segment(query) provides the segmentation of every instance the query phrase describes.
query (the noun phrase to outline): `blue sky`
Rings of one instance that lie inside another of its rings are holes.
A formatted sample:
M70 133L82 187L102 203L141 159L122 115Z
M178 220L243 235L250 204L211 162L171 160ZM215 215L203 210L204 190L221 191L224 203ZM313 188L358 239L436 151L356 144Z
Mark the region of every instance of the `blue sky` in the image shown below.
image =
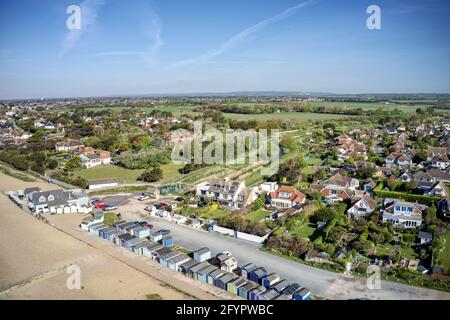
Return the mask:
M348 93L408 93L421 92L450 93L450 6L448 0L312 0L305 4L303 0L226 0L219 1L189 0L39 0L5 0L0 3L0 98L71 97L134 94L249 91L266 91L270 90ZM81 6L82 31L68 31L66 7L73 4ZM367 7L376 3L381 9L382 30L370 30L366 27Z

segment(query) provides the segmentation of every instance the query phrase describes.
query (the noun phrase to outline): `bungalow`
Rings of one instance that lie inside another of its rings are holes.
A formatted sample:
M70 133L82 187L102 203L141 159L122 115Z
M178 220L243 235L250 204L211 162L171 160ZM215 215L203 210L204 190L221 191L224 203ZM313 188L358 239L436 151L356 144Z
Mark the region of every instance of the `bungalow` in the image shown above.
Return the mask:
M243 277L248 278L248 276L249 272L253 271L258 268L255 264L251 263L248 263L240 268L240 275Z
M279 296L280 295L276 290L272 289L269 289L259 295L258 296L258 300L273 300Z
M359 200L354 203L351 208L347 210L347 215L353 218L366 217L375 211L375 210L377 206L377 202L373 199L367 194L366 194Z
M301 288L303 289L300 289L293 294L293 300L306 300L310 297L310 293L309 289L305 288Z
M403 181L404 182L409 182L413 180L414 179L414 175L407 171L403 173L399 176L399 180Z
M420 172L414 175L414 180L419 181L439 182L450 183L450 174L448 170L446 171L442 171L438 169L431 169L425 172Z
M84 144L81 142L82 141L69 139L69 140L63 142L59 142L55 144L55 150L57 151L68 152L72 152L84 147Z
M293 187L286 186L282 186L276 190L269 193L269 202L272 207L279 208L291 208L295 206L302 205L305 203L306 197L302 192Z
M177 271L180 265L189 261L192 260L190 257L185 254L181 254L177 256L167 260L167 267L173 270Z
M211 252L209 248L205 247L204 247L193 252L193 258L197 261L202 262L207 260L211 258Z
M443 170L450 166L450 161L447 155L436 155L431 161L431 163L432 167Z
M263 267L260 267L248 273L248 279L254 282L259 283L260 283L262 278L266 276L268 274L267 270Z
M450 154L450 149L446 147L435 147L429 146L427 150L427 161L432 161L433 159L434 158L438 156L448 156L446 155Z
M100 179L96 180L89 180L88 183L88 189L90 190L106 188L113 188L118 186L119 185L117 179Z
M274 273L271 274L266 276L262 278L262 282L261 282L264 287L268 288L279 281L280 281L280 277L278 274Z
M259 300L259 296L264 293L267 289L263 286L262 285L250 290L250 292L248 294L248 299L253 301L254 300Z
M432 184L430 188L426 191L423 193L426 195L441 197L445 197L444 198L449 196L449 191L447 186L442 182L437 182L433 184Z
M437 207L437 211L439 216L444 219L447 220L450 218L450 199L446 198L448 199L443 199L438 202Z
M193 274L191 271L192 268L200 264L198 261L194 260L190 260L182 264L178 267L178 271L190 278L193 278Z
M256 283L249 281L247 283L242 286L238 288L238 296L239 296L245 299L249 299L249 292L259 286Z
M418 239L420 240L420 244L422 245L431 243L433 238L433 237L432 233L428 232L425 232L421 231L418 234Z
M84 166L87 168L97 167L95 166L110 164L111 162L111 153L108 151L98 149L84 148L84 152L80 156Z
M238 290L241 286L245 285L248 281L246 279L239 277L227 283L227 291L235 295L238 295Z
M220 277L216 280L216 287L223 289L223 290L227 290L227 284L235 279L236 279L236 275L235 275L231 273L226 273Z
M406 228L412 228L420 226L422 223L422 213L427 207L423 205L416 203L407 202L394 199L385 199L383 203L382 216L382 222L392 222L396 226L402 226Z

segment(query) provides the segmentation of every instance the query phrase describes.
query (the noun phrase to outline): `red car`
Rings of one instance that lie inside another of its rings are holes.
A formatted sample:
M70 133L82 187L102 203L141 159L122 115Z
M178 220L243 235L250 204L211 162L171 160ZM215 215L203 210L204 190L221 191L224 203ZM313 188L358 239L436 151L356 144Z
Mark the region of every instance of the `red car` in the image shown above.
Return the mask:
M95 208L99 209L103 209L106 205L104 202L100 201L98 202L96 202L94 206Z

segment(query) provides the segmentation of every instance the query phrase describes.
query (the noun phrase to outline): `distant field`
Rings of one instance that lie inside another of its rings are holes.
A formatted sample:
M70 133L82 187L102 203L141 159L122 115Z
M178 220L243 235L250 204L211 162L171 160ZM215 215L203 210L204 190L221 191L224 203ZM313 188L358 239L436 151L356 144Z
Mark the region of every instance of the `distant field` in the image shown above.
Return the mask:
M244 114L228 113L224 113L224 117L236 120L255 120L259 121L276 120L285 120L310 121L320 120L343 119L352 117L347 115L325 114L317 113L295 112L280 112L282 113L262 114Z
M193 105L187 105L183 106L177 105L168 105L166 106L162 105L160 106L136 107L135 109L143 111L151 112L153 110L167 111L171 112L175 116L179 116L184 114L188 114L195 115L200 113L192 111L199 106ZM94 111L111 110L115 112L120 112L127 107L124 106L107 106L103 107L86 107L85 110L88 111ZM54 112L67 112L74 111L76 108L63 108L59 109L55 109Z
M144 170L143 169L133 170L128 169L113 165L104 165L89 169L83 169L75 172L75 175L79 175L87 180L102 179L116 178L121 184L128 183L136 183L138 178ZM160 166L163 171L163 178L162 182L182 176L178 171L181 166L170 163Z

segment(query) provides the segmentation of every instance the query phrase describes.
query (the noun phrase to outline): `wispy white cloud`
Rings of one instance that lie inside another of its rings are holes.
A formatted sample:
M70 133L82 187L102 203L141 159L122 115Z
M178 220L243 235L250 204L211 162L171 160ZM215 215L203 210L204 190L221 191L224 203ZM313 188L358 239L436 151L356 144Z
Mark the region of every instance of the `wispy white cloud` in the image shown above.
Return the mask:
M126 56L141 55L145 53L144 51L112 51L108 52L103 52L95 53L94 56Z
M314 2L314 0L309 0L289 8L278 14L257 23L252 26L245 29L241 31L215 49L207 52L199 56L189 59L177 62L171 65L171 67L177 67L196 64L200 64L205 63L231 49L241 43L250 36L256 33L274 23L283 20L297 12L301 8Z
M147 63L151 64L155 63L156 58L159 50L163 45L162 35L162 25L161 20L158 14L152 9L149 14L150 23L146 25L144 30L146 37L150 40L151 44L147 47L144 54L144 58Z
M96 23L99 9L103 6L106 0L85 0L80 4L81 14L81 29L77 30L68 30L62 42L60 51L59 56L62 57L68 52L75 47L77 43L80 39L83 34L92 26Z

